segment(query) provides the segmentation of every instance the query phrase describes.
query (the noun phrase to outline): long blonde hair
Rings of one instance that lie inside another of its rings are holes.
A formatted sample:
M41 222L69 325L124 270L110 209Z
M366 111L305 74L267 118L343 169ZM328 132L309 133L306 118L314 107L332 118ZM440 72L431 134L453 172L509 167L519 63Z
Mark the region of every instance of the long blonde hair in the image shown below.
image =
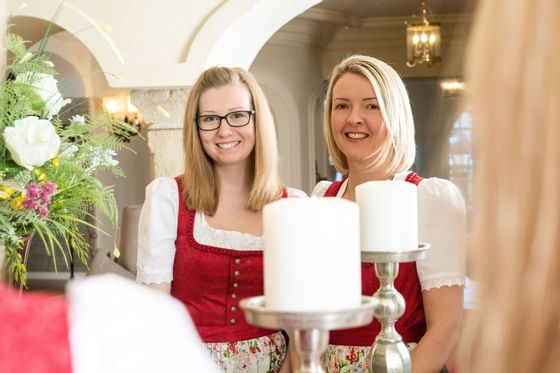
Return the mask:
M391 175L407 170L414 163L416 148L414 135L414 123L408 95L404 84L396 71L386 63L373 57L361 55L354 55L345 59L333 68L325 100L323 128L329 151L336 169L343 174L348 173L348 163L347 159L335 142L331 126L331 117L333 94L333 87L344 74L350 73L362 76L369 80L376 94L384 124L387 128L386 135L382 145L376 152L370 166L373 170L383 169L387 173Z
M252 156L253 164L252 182L247 207L253 211L258 211L267 203L278 199L281 194L281 187L278 168L278 155L276 135L273 118L266 98L258 83L249 72L240 68L214 67L208 69L202 73L193 86L188 98L185 115L184 126L185 171L183 177L183 197L190 208L202 211L209 215L213 215L216 211L219 198L219 188L216 182L214 166L212 159L206 155L202 147L196 123L200 97L205 90L230 84L241 84L247 87L251 95L253 107L255 111L254 120L256 141Z
M470 251L475 279L478 284L478 305L467 324L463 339L463 371L475 373L516 373L527 372L550 373L559 371L560 347L560 66L560 55L560 2L556 0L486 0L481 3L471 41L468 64L471 89L475 152L475 201L473 243Z

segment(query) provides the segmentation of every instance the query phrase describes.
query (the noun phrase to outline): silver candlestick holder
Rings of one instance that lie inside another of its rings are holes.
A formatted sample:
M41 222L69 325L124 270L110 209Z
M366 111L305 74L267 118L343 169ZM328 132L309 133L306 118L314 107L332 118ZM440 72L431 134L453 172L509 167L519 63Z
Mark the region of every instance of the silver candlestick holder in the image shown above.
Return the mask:
M245 317L248 323L258 326L271 329L287 329L292 331L291 335L293 340L294 349L299 357L299 366L294 373L326 373L321 364L321 357L328 347L330 330L343 329L362 326L370 323L373 318L373 311L378 300L370 296L362 296L361 305L355 308L337 311L307 312L287 312L270 310L266 308L264 295L241 300L240 306L245 312Z
M371 252L361 251L362 262L374 263L376 275L380 283L380 287L373 296L375 300L374 317L381 323L381 330L373 343L370 360L368 364L369 373L411 373L411 361L410 354L395 326L396 321L405 313L405 301L403 297L394 287L394 283L399 271L399 263L416 261L424 258L430 245L425 243L420 243L417 249L409 251L395 252Z

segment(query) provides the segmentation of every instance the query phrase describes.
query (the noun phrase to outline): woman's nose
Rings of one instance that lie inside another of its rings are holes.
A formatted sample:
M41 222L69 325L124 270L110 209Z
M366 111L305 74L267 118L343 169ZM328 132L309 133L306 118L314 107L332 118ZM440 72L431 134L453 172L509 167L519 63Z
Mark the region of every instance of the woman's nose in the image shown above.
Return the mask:
M349 113L347 120L350 124L359 124L363 123L363 116L360 110L360 108L352 108Z
M220 120L220 124L217 130L216 131L216 135L222 137L226 136L231 133L231 128L227 122L228 121L224 118L221 118Z

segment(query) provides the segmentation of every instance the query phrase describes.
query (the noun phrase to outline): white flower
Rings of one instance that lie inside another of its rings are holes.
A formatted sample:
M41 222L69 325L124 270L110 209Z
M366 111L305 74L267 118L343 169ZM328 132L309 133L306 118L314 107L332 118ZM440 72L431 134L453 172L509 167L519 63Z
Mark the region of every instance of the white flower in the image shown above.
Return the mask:
M76 115L72 116L70 121L72 122L81 123L79 124L84 124L86 123L86 119L84 115Z
M21 58L20 63L21 63L29 61L33 56L33 54L29 52L28 52Z
M63 158L68 159L72 158L79 149L75 144L65 144L61 146L60 157Z
M34 167L43 165L47 161L55 157L60 147L61 141L55 130L51 122L47 120L42 120L34 116L30 116L15 121L14 126L5 128L4 135L6 146L10 153L13 159L17 164L30 170Z
M100 148L96 148L96 157L92 158L90 168L89 166L88 171L92 171L100 166L111 167L119 165L119 161L113 158L117 153L113 150L103 150Z
M59 112L62 107L71 102L71 99L63 99L63 98L58 90L57 81L52 75L41 73L24 73L16 76L16 81L23 82L32 83L37 93L44 101L48 111L47 118L50 119Z

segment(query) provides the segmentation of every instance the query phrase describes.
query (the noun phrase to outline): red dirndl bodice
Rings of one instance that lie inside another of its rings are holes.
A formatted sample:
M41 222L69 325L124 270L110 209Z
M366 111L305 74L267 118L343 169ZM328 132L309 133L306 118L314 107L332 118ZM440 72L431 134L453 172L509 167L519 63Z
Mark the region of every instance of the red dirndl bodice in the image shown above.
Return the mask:
M271 334L273 331L252 326L246 322L243 311L239 307L239 301L245 298L264 295L262 250L233 250L200 244L194 238L194 221L196 212L188 207L181 197L182 183L178 177L179 199L178 229L176 243L176 251L173 269L173 280L171 284L171 294L184 303L203 341L207 343L218 342L229 342L256 338ZM284 190L283 197L288 194Z

